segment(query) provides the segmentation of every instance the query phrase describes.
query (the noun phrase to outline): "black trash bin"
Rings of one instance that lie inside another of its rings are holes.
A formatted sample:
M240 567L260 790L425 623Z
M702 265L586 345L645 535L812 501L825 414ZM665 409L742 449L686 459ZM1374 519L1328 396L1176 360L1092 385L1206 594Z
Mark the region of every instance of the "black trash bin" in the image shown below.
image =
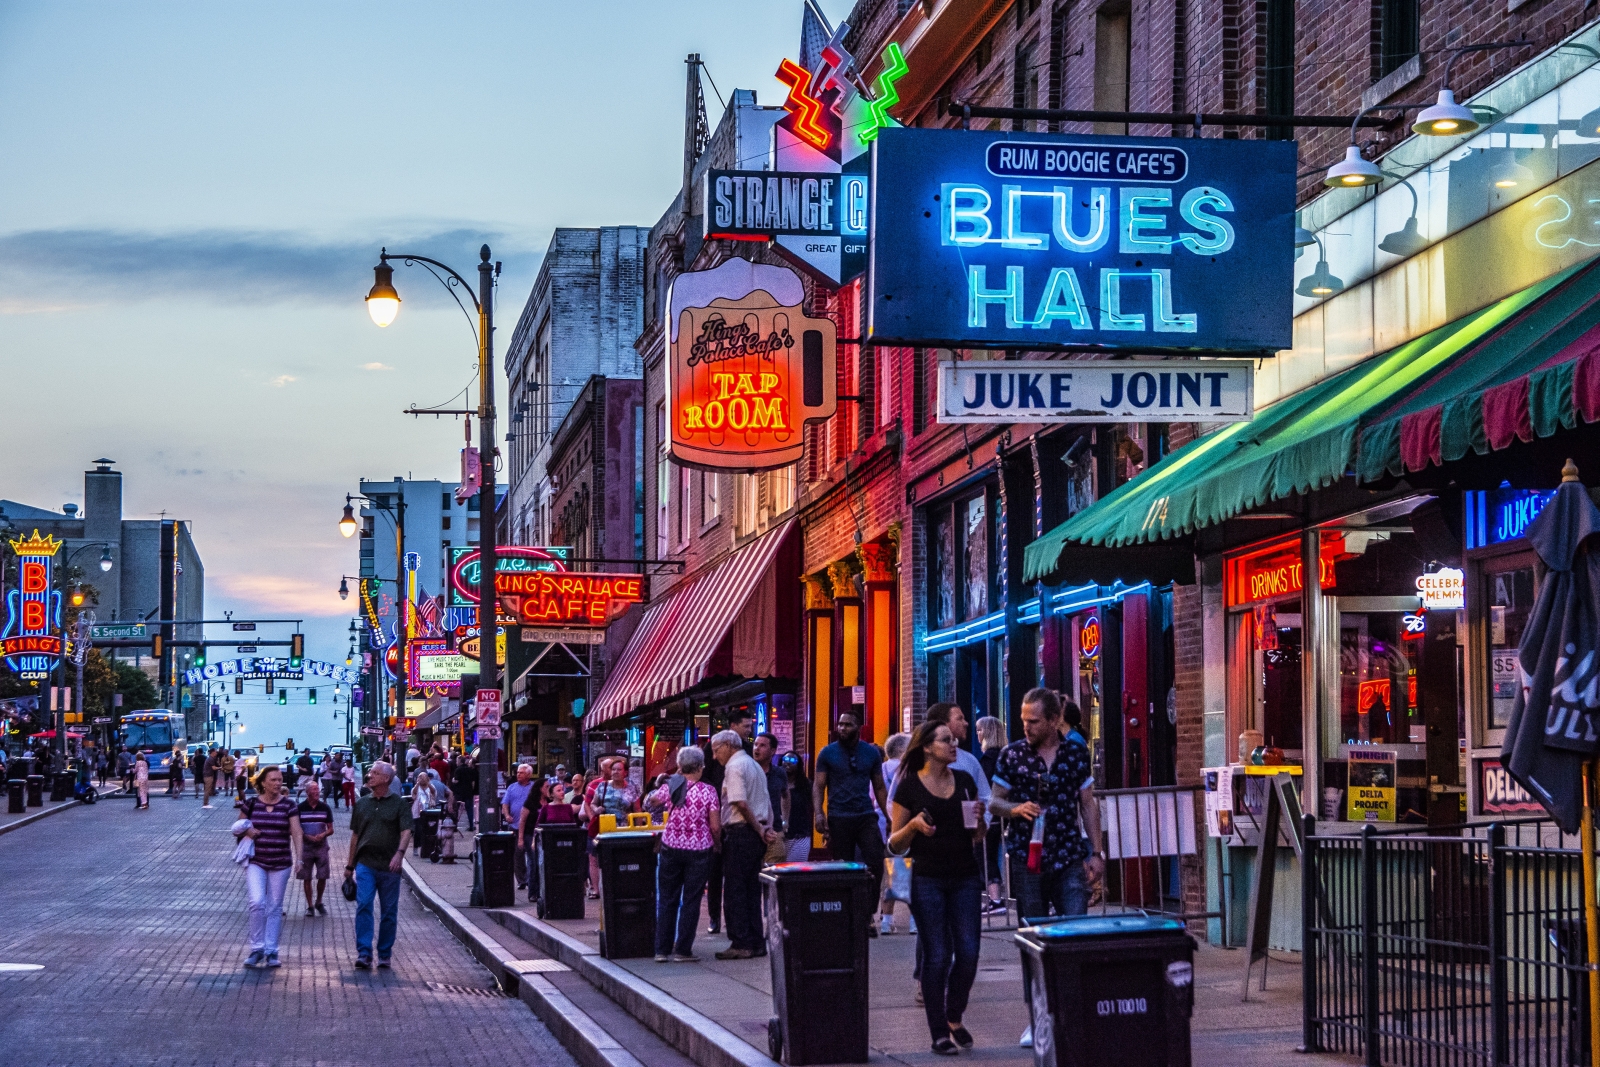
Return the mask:
M26 809L26 783L25 779L14 778L7 781L8 809L8 814L23 814Z
M437 863L439 855L439 825L444 813L441 808L424 808L414 820L414 836L421 857Z
M1193 1002L1193 956L1195 944L1181 921L1138 915L1075 917L1022 929L1015 936L1031 979L1034 1060L1037 1067L1078 1067L1114 1063L1121 1067L1190 1067L1190 1024Z
M587 835L585 827L577 824L540 825L536 829L536 846L539 857L538 913L541 918L558 919L583 919L585 914L585 884L587 873Z
M654 956L656 896L656 877L655 834L647 831L617 831L599 835L597 841L601 907L600 952L606 960Z
M508 831L476 834L475 842L478 876L482 882L482 907L511 907L515 901L513 870L515 854L515 833Z
M871 875L865 865L851 862L785 863L765 868L760 874L775 1014L769 1023L769 1051L772 1057L793 1066L824 1063L863 1063L868 1061L868 925L874 906Z
M50 798L52 802L65 801L72 796L75 777L74 771L56 771L51 777L51 791Z
M20 780L25 780L34 773L33 759L26 757L18 757L12 759L8 765L8 778Z
M45 777L41 774L29 774L26 779L27 787L27 807L38 807L43 805Z

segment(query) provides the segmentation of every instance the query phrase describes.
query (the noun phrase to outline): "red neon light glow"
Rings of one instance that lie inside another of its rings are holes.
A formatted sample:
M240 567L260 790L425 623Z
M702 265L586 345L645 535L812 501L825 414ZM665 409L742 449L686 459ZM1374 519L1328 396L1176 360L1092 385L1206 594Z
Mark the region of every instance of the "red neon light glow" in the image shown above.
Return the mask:
M524 625L555 625L604 626L633 603L642 602L642 578L636 575L563 572L536 572L502 573L496 575L497 595L509 606L516 602L520 623Z
M793 61L784 58L774 77L789 87L789 94L783 107L794 116L793 131L799 138L819 150L826 151L831 141L830 133L818 121L822 108L821 102L808 93L810 74Z
M41 600L27 600L22 603L22 628L26 631L42 631L47 628L45 603Z
M62 651L62 639L58 636L41 636L10 637L0 643L0 652L6 655L37 654L59 656Z
M1299 593L1303 589L1302 565L1298 538L1283 541L1225 561L1224 587L1227 606L1234 607ZM1342 533L1323 533L1320 544L1320 585L1325 590L1335 588L1335 564L1341 560L1352 558L1353 554L1345 551Z
M48 582L47 571L45 564L38 562L27 561L22 563L20 581L22 593L42 593L46 591Z

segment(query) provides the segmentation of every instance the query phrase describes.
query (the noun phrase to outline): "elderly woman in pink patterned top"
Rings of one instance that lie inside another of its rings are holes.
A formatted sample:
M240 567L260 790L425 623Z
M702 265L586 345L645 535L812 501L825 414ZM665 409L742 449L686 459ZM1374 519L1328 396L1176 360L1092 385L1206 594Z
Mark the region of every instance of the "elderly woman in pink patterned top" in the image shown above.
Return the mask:
M697 959L692 952L701 899L710 871L713 852L720 846L720 799L715 788L701 780L705 766L703 750L689 745L676 751L677 773L645 799L646 808L668 811L657 867L658 889L658 909L656 925L656 962L691 962Z

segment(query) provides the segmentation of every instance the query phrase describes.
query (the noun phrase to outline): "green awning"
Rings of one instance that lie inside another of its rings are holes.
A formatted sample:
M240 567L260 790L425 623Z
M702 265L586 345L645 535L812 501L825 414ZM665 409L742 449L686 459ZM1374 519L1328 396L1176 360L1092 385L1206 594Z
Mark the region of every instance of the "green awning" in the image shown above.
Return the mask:
M1600 298L1600 260L1590 260L1266 407L1252 421L1233 424L1189 444L1026 547L1024 554L1024 581L1045 580L1058 571L1073 546L1120 548L1182 537L1257 507L1329 486L1357 469L1358 444L1374 453L1361 459L1362 480L1374 480L1393 470L1400 447L1399 425L1414 409L1440 405L1450 378L1473 381L1480 402L1486 387L1515 374L1528 375L1533 362L1547 367L1561 358L1544 350L1537 359L1512 357L1530 337L1567 337ZM1534 414L1540 434L1551 433L1562 420ZM1547 309L1540 299L1573 278L1577 280Z

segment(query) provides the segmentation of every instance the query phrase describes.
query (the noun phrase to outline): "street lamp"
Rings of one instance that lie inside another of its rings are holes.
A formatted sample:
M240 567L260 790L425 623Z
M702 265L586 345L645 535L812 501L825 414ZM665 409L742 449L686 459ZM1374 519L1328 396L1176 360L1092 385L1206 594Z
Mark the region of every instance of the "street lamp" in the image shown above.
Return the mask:
M338 524L341 535L347 539L355 534L358 526L358 522L353 513L352 502L352 496L348 494L342 517Z
M493 651L497 622L495 583L497 565L495 517L495 443L493 393L493 291L500 264L491 262L491 249L486 243L479 248L478 295L473 300L478 316L477 324L479 401L477 411L480 433L480 506L478 623L480 636L479 687L487 689L499 689L497 665ZM393 286L392 258L409 265L422 263L460 304L457 288L471 296L472 289L461 275L438 260L416 255L389 255L384 247L374 271L374 282L366 301L370 317L381 327L392 323L399 310L400 296ZM484 738L479 745L479 814L485 833L499 830L497 795L498 740Z
M346 578L342 576L340 585L338 589L338 594L341 600L347 600L349 595L349 590Z

